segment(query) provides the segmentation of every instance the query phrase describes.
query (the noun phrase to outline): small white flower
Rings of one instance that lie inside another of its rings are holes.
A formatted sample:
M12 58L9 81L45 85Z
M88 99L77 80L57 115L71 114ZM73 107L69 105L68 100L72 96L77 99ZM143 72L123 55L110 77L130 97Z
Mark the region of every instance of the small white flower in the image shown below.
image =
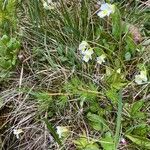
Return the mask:
M146 81L147 83L148 78L147 80L147 76L146 71L141 71L139 75L135 75L135 82L140 85L141 84L145 83Z
M105 18L103 17L108 16L113 13L114 13L115 9L115 6L107 3L105 3L101 5L100 10L97 14L100 18Z
M54 9L54 5L51 0L48 0L46 3L44 0L43 5L44 9L49 10Z
M83 57L83 61L87 62L91 59L92 59L91 55L86 55L84 56Z
M52 0L47 0L48 4L52 3Z
M19 139L19 134L23 132L23 130L21 129L14 129L13 132L14 135L16 135L16 138Z
M48 2L43 2L43 5L44 9L48 10L49 8L48 4L46 3Z
M104 63L105 61L106 56L103 54L101 56L97 57L97 63L100 64Z
M69 132L69 129L67 127L63 126L57 126L56 129L57 129L57 133L59 137L60 138L64 136L65 134Z
M85 41L82 41L80 45L79 46L79 52L80 50L82 55L86 49L89 48L89 44Z
M92 59L92 55L94 52L92 51L94 50L90 48L90 49L85 50L83 53L83 59L86 63L87 62L91 59Z
M83 54L86 55L92 55L94 53L92 48L85 50Z

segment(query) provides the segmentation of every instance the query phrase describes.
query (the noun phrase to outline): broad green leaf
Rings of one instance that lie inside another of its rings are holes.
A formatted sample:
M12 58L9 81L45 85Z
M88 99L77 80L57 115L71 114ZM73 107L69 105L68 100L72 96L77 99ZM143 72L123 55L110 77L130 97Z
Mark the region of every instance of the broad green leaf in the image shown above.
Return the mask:
M100 142L104 150L114 150L114 141L112 136L110 132L106 132L108 133L105 133L105 137L100 140Z
M124 135L134 143L143 148L145 148L150 149L150 140L146 138L140 137L142 136L130 135Z
M116 7L115 9L115 13L113 14L112 15L112 33L114 37L118 40L121 38L122 28L121 20L121 16L119 11Z
M82 134L84 135L81 135L78 139L74 140L74 142L78 150L96 150L100 149L97 147L100 147L96 144L94 139L90 139L89 141L88 136L87 138L85 133Z
M84 150L99 150L99 149L98 145L94 144L89 144L89 146L88 144Z
M143 112L139 112L135 113L135 115L132 115L132 118L137 119L145 119L146 118L146 114Z
M142 112L140 112L140 111L144 104L144 100L139 100L141 101L134 102L132 106L130 111L130 115L134 118L138 118L141 119L145 118L145 114Z
M134 54L136 50L136 43L135 45L133 38L132 40L132 36L131 38L128 34L128 37L127 35L125 40L127 45L126 46L126 50L131 52L131 54Z
M144 103L144 100L139 100L141 101L137 101L132 104L131 113L133 115L139 111L141 111L139 110L143 107Z
M106 95L113 103L117 103L118 99L118 94L116 90L117 89L111 88L113 89L110 89L106 91Z
M121 74L117 73L116 69L115 71L114 69L112 73L108 78L107 76L107 82L111 88L113 88L117 90L121 89L123 87L127 84L125 80Z
M139 136L146 137L149 132L150 132L150 128L149 125L145 124L139 124L139 125L135 127L132 133Z
M90 121L90 125L96 130L101 131L105 131L109 130L109 127L108 127L106 122L105 119L98 115L94 114L93 114L89 112L87 115L88 120Z

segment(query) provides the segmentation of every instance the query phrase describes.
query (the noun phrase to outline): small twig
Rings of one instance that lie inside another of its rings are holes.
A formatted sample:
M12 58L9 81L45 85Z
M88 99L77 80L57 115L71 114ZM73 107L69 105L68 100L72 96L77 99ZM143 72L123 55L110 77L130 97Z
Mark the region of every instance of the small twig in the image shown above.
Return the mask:
M74 94L68 93L48 93L48 95L53 96L67 96L72 95ZM97 94L102 94L100 92L88 90L82 88L78 88L78 90L79 90L90 93Z
M102 94L100 92L88 90L82 88L78 88L78 89L83 91L86 92L96 94Z
M48 93L49 96L67 96L72 95L74 94L66 93Z

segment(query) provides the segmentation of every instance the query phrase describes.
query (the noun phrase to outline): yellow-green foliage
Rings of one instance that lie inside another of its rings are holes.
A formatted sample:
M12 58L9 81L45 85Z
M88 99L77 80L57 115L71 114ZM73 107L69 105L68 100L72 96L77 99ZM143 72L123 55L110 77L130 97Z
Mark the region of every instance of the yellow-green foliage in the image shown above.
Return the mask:
M0 38L0 81L7 76L12 68L16 65L17 59L17 54L20 47L20 45L19 40L18 42L16 38L10 38L6 35L2 35L4 36Z
M15 14L16 10L16 6L17 2L16 0L4 0L6 1L0 0L0 31L1 35L4 31L7 32L8 32L14 28L16 23L16 12Z

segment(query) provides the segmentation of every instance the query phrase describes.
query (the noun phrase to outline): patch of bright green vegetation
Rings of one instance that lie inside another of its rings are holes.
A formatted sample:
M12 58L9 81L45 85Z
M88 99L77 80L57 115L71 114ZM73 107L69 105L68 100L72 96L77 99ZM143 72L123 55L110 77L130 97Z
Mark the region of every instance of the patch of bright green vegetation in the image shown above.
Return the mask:
M2 80L6 78L9 74L12 68L16 65L17 61L17 55L19 51L20 45L19 41L15 38L10 38L6 35L3 35L0 40L0 80Z
M16 7L18 2L15 0L10 0L12 1L6 0L0 0L0 29L1 27L0 31L0 35L4 33L7 34L5 33L9 33L11 34L14 29L16 29L17 20L16 15Z

